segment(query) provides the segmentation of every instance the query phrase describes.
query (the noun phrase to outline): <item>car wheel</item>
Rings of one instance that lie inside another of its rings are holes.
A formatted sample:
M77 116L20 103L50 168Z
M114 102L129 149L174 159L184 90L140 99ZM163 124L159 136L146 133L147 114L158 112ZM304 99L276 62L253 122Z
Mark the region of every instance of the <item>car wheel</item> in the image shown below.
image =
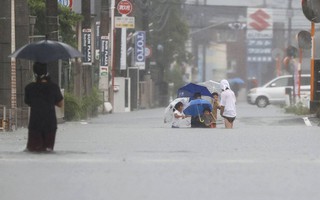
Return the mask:
M267 106L268 104L268 99L265 97L258 97L256 101L256 105L261 108L263 108Z

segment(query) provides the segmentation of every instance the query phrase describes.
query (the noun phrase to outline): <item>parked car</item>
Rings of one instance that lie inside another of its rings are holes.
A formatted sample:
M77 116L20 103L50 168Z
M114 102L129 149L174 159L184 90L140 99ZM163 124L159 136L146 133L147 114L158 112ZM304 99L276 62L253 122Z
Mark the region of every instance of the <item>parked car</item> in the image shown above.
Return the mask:
M287 88L291 88L291 92L293 88L293 79L292 75L283 75L285 76L280 76L270 81L264 85L264 86L251 89L248 93L247 98L247 102L250 104L256 105L259 107L265 107L270 104L285 104L287 98L286 89ZM300 95L303 96L310 96L310 74L302 74L301 76L301 80Z

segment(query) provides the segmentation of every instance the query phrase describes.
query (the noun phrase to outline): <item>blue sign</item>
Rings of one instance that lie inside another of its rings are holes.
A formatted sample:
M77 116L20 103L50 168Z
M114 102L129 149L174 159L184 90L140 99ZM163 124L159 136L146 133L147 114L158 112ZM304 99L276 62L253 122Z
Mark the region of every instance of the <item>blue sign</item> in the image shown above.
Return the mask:
M145 63L146 57L145 57L146 39L146 35L145 31L138 31L136 32L135 41L135 66L138 67L143 70L145 69Z
M247 62L272 62L272 39L263 39L257 38L259 39L247 39Z
M58 3L64 6L66 6L72 8L72 0L58 0Z

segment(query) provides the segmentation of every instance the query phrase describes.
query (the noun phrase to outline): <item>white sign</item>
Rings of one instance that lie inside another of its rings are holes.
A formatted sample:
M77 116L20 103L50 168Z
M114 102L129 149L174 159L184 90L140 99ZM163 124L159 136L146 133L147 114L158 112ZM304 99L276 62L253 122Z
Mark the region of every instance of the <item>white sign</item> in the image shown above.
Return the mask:
M126 28L122 28L121 33L121 46L120 63L120 70L126 70L127 66L127 33Z
M135 18L133 17L127 17L123 16L125 17L115 17L115 28L135 28Z

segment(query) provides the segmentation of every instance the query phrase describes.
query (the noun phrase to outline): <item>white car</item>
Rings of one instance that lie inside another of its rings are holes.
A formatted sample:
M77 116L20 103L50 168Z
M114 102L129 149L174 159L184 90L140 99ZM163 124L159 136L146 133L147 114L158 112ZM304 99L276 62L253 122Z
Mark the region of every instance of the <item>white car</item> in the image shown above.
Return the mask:
M247 102L250 104L255 104L259 107L265 107L269 104L285 104L287 97L286 92L286 88L293 88L293 79L292 75L283 75L285 76L280 76L270 81L263 86L261 87L254 88L250 90L247 96ZM302 74L301 77L300 97L310 96L310 74Z

